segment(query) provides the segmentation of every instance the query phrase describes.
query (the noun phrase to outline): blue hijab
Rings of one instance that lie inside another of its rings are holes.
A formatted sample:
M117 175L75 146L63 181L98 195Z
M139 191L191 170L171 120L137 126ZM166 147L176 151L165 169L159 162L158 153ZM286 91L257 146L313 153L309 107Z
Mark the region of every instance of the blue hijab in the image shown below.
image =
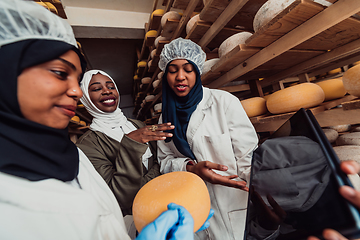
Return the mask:
M167 138L164 142L168 142L172 139L175 145L179 152L188 157L195 160L196 159L187 141L186 134L187 129L190 118L192 114L203 97L203 90L201 81L200 74L198 67L192 61L186 60L193 65L196 72L196 81L194 86L189 93L189 94L183 97L180 97L175 94L168 84L166 76L167 76L169 63L167 66L163 76L162 85L163 90L162 93L162 117L163 123L170 122L175 126L175 129L167 131L173 134L173 138Z

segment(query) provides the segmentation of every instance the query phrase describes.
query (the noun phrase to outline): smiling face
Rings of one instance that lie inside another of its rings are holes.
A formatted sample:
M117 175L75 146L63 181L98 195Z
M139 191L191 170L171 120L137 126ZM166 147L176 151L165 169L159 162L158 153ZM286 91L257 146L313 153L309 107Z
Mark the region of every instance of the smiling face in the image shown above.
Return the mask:
M112 112L116 110L118 106L119 96L114 83L110 78L99 73L95 75L93 75L88 87L89 95L91 100L98 109L104 112Z
M17 92L20 109L24 117L29 120L33 121L52 128L63 129L67 127L70 119L74 116L78 101L82 96L82 92L79 86L79 82L81 78L82 71L78 55L74 51L70 50L68 52L53 60L34 66L24 69L18 77L18 87Z
M167 80L169 86L174 92L177 96L182 97L188 95L191 90L194 86L196 82L196 70L195 70L193 65L186 60L184 59L176 59L171 62L168 67Z

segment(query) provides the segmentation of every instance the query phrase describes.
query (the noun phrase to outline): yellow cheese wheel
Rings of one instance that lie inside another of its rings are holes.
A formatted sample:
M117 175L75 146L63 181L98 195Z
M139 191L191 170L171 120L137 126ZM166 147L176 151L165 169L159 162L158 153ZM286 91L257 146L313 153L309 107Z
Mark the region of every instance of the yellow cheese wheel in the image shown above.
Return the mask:
M178 171L161 175L153 179L144 185L138 192L134 199L133 206L133 218L136 229L140 232L146 225L152 222L163 212L167 210L167 205L170 203L175 203L182 206L187 209L194 219L194 233L205 223L210 211L210 199L207 187L202 179L195 174L183 171Z
M157 9L153 11L151 15L151 19L153 19L153 16L156 15L163 15L164 14L164 10L162 9Z
M150 37L156 37L157 33L157 31L155 30L152 30L148 31L145 35L145 39L149 38Z
M343 82L345 90L350 94L356 96L356 97L360 97L360 64L352 67L345 72L343 76Z
M316 84L318 85L322 88L325 94L325 100L323 101L327 101L343 97L346 93L342 79L342 77L339 78L331 79L319 82Z
M148 62L144 60L139 62L138 62L137 66L140 67L146 67L147 63Z
M83 126L86 126L86 122L84 121L80 121L79 124Z
M71 120L76 122L80 122L80 118L77 116L75 116L71 118Z
M279 114L283 113L296 111L302 108L308 108L316 106L323 102L325 98L325 94L321 87L314 83L301 83L275 92L271 94L271 96L267 99L266 104L268 111L274 114Z
M337 74L342 72L341 68L338 68L331 70L326 74L331 75Z
M57 14L58 14L58 10L57 9L52 3L48 2L44 2L44 4L46 4L49 10L54 13Z
M264 98L260 97L253 97L241 101L241 103L248 117L252 117L261 115L266 113L267 112L266 101Z

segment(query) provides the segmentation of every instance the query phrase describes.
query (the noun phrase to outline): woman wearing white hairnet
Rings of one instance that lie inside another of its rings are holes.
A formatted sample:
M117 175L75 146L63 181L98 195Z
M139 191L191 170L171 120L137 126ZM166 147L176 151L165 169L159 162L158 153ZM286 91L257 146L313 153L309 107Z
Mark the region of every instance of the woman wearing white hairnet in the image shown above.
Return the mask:
M112 192L84 154L69 140L67 128L70 119L74 116L77 102L82 95L79 83L86 64L78 48L70 25L64 20L32 1L8 0L0 0L0 68L2 76L0 80L0 201L0 239L32 239L37 240L60 239L81 239L85 240L96 239L130 239L126 231L122 214L117 202ZM168 210L152 223L145 227L138 236L137 240L158 239L193 239L193 219L183 207L169 203Z
M159 122L170 122L176 127L171 132L174 136L163 141L158 141L158 157L160 164L160 172L165 173L175 171L189 171L199 175L206 183L211 197L211 208L215 211L214 215L210 220L210 227L206 230L196 234L197 239L243 239L245 224L248 190L247 183L249 179L252 154L258 143L257 135L238 98L227 92L221 90L209 89L202 86L200 78L206 55L200 47L190 40L178 38L165 45L160 56L159 67L164 72L162 84L162 115Z

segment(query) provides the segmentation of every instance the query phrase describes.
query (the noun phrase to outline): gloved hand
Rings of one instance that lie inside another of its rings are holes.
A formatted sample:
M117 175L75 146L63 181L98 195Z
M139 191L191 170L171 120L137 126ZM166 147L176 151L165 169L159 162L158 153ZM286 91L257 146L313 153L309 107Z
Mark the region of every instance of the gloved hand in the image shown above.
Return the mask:
M210 209L210 213L209 213L208 217L205 222L200 228L197 232L199 232L206 229L210 226L210 224L208 220L214 215L214 210L212 209Z
M136 239L137 240L194 240L194 235L193 231L194 227L194 222L192 217L188 211L183 207L173 203L168 204L168 210L164 212L156 219L151 223L144 227Z

